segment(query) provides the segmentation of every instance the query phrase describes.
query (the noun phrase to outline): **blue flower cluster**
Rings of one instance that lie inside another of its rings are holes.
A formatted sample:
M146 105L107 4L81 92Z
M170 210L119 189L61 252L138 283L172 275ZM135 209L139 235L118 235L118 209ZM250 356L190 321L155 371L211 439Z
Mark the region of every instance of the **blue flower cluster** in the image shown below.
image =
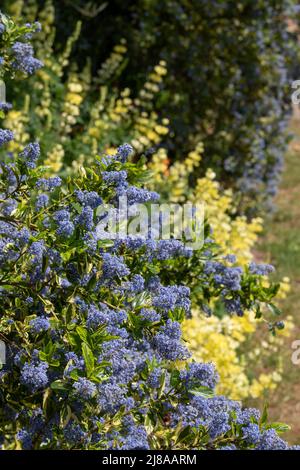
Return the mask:
M126 181L127 177L127 172L124 170L120 171L105 171L102 173L102 177L104 181L110 184L116 184L123 183Z
M104 253L103 256L103 261L102 268L103 272L102 276L104 281L118 277L120 278L126 276L130 274L130 270L129 269L124 262L124 260L122 257L108 253Z
M38 143L36 142L37 143L32 143L28 144L20 154L20 158L21 158L25 161L25 165L29 168L34 168L36 167L36 163L40 155L40 147Z
M74 225L70 220L70 213L66 210L63 209L56 212L53 217L56 222L58 226L56 233L59 235L67 237L72 235L74 231Z
M39 189L41 189L49 192L60 186L62 182L60 177L56 176L55 177L45 178L39 178L36 183L36 187Z
M38 390L44 389L48 383L48 379L47 372L49 367L47 363L43 362L38 362L34 363L25 363L21 371L20 379L21 383L25 385L31 392L35 392Z
M154 291L152 295L153 299L153 305L156 307L165 311L173 310L177 308L183 308L187 314L190 310L190 291L188 287L182 286L178 286L174 285L165 287L165 286L160 285L156 288L150 290Z
M43 209L45 209L49 202L49 196L46 194L40 193L37 197L35 205L36 210L39 211Z
M214 365L211 363L206 364L198 363L192 363L188 370L184 370L180 372L180 378L185 384L188 389L192 389L199 386L202 386L214 389L215 386L219 379L218 374L216 373Z

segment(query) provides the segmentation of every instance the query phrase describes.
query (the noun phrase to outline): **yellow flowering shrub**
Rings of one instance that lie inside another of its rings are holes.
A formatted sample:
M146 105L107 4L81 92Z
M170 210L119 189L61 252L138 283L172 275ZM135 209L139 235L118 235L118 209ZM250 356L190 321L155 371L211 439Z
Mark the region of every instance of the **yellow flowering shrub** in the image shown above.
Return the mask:
M142 152L152 146L159 144L161 140L161 136L167 134L169 121L165 119L160 120L157 113L152 108L152 102L156 93L159 91L159 84L162 82L163 76L167 71L165 61L160 61L159 63L149 75L148 79L136 98L132 98L130 89L126 88L120 92L109 93L108 87L103 84L99 89L98 98L94 104L91 111L88 127L84 137L84 142L89 145L92 151L92 156L96 155L99 151L99 141L103 146L103 150L109 153L113 153L120 142L120 138L118 134L120 127L129 129L127 140L137 152ZM109 57L108 62L114 70L115 68ZM116 46L111 56L115 57L115 50L120 46ZM125 55L126 49L123 43L122 51Z
M282 365L278 354L283 343L284 337L289 336L293 325L291 317L286 320L286 327L275 336L268 335L260 344L256 336L257 326L257 321L248 314L241 318L225 316L221 319L214 316L208 318L194 311L192 318L185 321L183 328L184 336L193 353L193 358L197 360L206 361L210 360L216 364L221 379L217 389L218 393L227 395L234 399L257 398L267 392L275 389L282 378ZM279 358L275 371L270 365L268 371L254 373L258 366L264 371L264 365L268 363L271 357Z

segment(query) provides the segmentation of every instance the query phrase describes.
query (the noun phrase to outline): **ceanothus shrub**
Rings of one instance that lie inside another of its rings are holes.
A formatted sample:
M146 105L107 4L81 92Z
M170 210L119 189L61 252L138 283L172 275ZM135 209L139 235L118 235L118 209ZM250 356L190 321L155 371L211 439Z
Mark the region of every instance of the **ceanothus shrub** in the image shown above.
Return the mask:
M0 166L0 338L6 347L7 361L0 371L0 440L3 449L227 449L288 449L287 445L276 433L287 429L282 423L268 424L265 413L261 416L256 409L243 409L240 403L213 394L218 377L213 365L193 362L182 338L180 322L189 312L191 304L189 282L186 272L191 263L201 259L177 240L157 241L147 238L129 236L121 240L107 239L96 227L103 218L104 203L111 203L113 212L117 207L117 196L127 194L131 204L159 199L158 195L141 187L146 178L142 162L134 164L127 161L132 148L125 143L114 156L97 158L92 167L81 170L77 176L63 182L59 176L45 177L46 169L37 165L41 153L37 142L27 145L17 156L9 152ZM276 289L264 291L259 277L269 268L254 265L246 272L213 259L214 244L207 238L203 247L202 266L191 292L205 299L213 296L222 298L229 312L241 315L244 308L255 308L259 317L261 303L269 303ZM0 130L0 146L14 139L11 131Z
M11 104L5 101L5 85L4 80L7 76L13 78L16 74L25 75L30 75L43 66L42 62L34 56L34 51L30 41L32 38L33 34L39 32L41 28L40 23L36 22L32 24L28 23L20 26L15 24L15 22L5 15L0 12L0 78L1 96L0 107L0 118L4 117L7 110L11 108Z
M190 354L182 340L180 320L190 310L190 289L182 284L166 283L172 257L191 260L189 250L176 240L158 241L129 236L123 240L105 239L95 227L103 215L101 208L105 202L114 203L118 194L129 193L132 203L158 198L156 194L140 187L145 175L141 165L126 162L131 149L126 143L112 157L99 157L92 168L82 169L81 174L65 182L58 177L44 178L42 168L36 166L40 147L34 142L9 161L1 163L0 186L1 199L0 246L0 332L7 349L7 363L1 371L0 422L2 444L5 449L170 449L210 449L227 448L286 449L287 445L277 434L276 429L286 429L277 424L271 425L254 409L242 409L241 404L213 394L218 377L213 365L189 362ZM206 279L206 289L214 292L215 282L222 283L232 292L242 273L235 271L227 276L218 264L208 261L206 276L213 272L224 278ZM13 137L2 129L0 135L2 145Z

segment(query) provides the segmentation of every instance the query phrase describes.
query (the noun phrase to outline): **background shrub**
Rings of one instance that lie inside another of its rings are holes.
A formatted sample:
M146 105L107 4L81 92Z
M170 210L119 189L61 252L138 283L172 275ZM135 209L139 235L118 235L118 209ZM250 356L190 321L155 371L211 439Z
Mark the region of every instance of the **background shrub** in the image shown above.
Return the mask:
M127 194L131 204L159 199L158 194L141 187L149 175L144 169L144 162L132 163L126 161L133 148L127 144L120 146L113 156L96 158L94 165L63 181L59 176L45 177L46 168L37 166L40 155L39 143L35 142L26 145L21 152L9 153L1 163L0 180L1 201L0 312L1 337L8 349L8 365L1 369L0 417L1 446L7 449L74 449L137 449L226 448L287 449L288 445L277 435L287 428L280 423L267 424L267 414L253 409L242 409L240 403L213 394L218 377L212 364L189 362L189 351L182 341L180 324L190 309L190 295L205 302L219 297L227 311L243 316L243 307L255 310L257 318L262 315L261 305L269 306L274 315L279 312L271 302L279 286L264 286L262 277L271 270L269 266L253 264L244 270L236 266L232 257L223 262L214 259L216 246L210 238L205 239L202 259L177 240L160 240L129 236L121 240L105 239L96 227L107 211L115 212L117 196ZM21 73L31 73L42 65L34 57L29 41L39 25L16 28L12 22L3 18L1 49L7 76L14 70ZM1 128L0 141L1 147L13 140L13 132ZM269 329L282 328L281 323L270 321ZM114 207L107 208L104 203L111 203ZM206 224L206 236L211 231Z

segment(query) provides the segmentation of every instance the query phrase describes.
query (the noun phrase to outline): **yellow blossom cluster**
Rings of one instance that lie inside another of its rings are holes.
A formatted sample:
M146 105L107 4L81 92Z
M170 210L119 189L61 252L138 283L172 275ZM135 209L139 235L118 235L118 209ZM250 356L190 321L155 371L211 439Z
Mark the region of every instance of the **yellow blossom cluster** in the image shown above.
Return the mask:
M90 120L87 133L84 137L84 141L92 147L92 155L98 154L99 148L99 142L107 141L104 147L105 152L112 153L115 151L114 140L114 134L118 134L118 129L122 127L130 129L127 139L137 152L142 152L149 147L160 144L163 135L167 135L169 121L165 117L161 122L158 115L153 109L153 100L155 95L160 89L159 84L163 81L163 77L167 72L165 61L160 61L158 65L154 67L142 89L141 89L137 98L132 98L130 89L126 88L120 92L110 93L107 86L103 85L99 87L99 97L91 110L90 116ZM122 55L120 49L118 49L118 56ZM123 45L122 52L127 51ZM115 49L111 55L115 57ZM115 145L119 144L119 139Z

